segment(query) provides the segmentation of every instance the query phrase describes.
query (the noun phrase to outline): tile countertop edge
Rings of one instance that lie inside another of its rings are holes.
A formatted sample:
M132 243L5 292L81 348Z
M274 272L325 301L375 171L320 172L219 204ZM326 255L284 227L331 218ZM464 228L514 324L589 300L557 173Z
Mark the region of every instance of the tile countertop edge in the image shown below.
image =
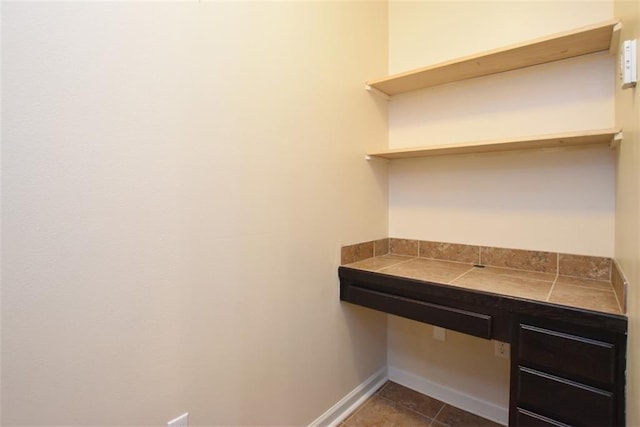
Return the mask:
M544 301L542 301L490 292L441 283L403 277L372 271L363 270L346 265L337 268L342 287L342 281L348 282L349 286L360 286L363 282L367 283L367 289L372 284L371 289L384 292L391 287L398 291L397 296L412 299L413 295L405 295L408 288L426 300L447 298L462 302L482 300L492 309L504 310L519 315L539 315L541 310L551 317L560 320L567 321L567 313L571 322L588 327L594 327L605 328L614 332L626 333L628 321L626 314L619 314L593 310Z
M509 269L490 267L485 271L471 264L451 261L433 260L403 255L387 254L344 265L342 267L384 275L393 278L412 280L425 284L433 284L496 296L598 313L626 317L620 298L618 291L610 281L597 281L572 277L538 273L525 270ZM436 268L447 268L449 265L459 270L452 270L448 278L438 275L429 277L429 263L435 264ZM400 271L403 266L413 267L412 274L405 275ZM420 264L425 264L425 274L420 274ZM541 274L540 278L526 276ZM417 261L410 264L413 259Z

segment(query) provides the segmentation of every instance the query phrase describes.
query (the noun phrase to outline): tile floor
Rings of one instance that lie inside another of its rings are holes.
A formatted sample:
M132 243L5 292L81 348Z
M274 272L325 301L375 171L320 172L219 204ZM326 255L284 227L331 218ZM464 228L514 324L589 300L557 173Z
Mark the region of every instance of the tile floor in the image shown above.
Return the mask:
M341 427L501 427L501 425L454 407L390 381L387 381L378 391L347 418L342 422Z

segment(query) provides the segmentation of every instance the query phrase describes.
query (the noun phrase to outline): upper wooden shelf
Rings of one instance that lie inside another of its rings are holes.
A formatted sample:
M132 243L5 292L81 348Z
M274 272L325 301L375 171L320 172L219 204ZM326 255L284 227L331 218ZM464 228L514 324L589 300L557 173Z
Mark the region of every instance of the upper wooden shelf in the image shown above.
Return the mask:
M367 87L373 88L389 96L438 85L512 70L583 55L608 50L613 53L617 51L620 34L621 24L619 20L611 20L598 24L584 27L481 53L464 57L380 79L367 82Z
M389 159L397 159L446 155L493 152L545 148L552 148L573 146L602 145L616 146L622 138L621 129L604 129L602 130L595 130L536 136L517 138L439 145L424 147L384 150L386 151L367 153L367 156Z

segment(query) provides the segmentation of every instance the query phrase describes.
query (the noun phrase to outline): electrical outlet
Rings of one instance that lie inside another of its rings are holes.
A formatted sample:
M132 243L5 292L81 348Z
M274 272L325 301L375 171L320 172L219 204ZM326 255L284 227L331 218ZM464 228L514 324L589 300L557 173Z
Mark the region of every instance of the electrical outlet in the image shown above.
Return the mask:
M495 356L508 359L510 356L510 345L507 343L502 342L498 341L494 341L494 350Z
M185 413L167 423L167 427L188 427L188 413Z
M436 340L445 342L446 338L446 331L444 328L435 326L433 328L433 338Z

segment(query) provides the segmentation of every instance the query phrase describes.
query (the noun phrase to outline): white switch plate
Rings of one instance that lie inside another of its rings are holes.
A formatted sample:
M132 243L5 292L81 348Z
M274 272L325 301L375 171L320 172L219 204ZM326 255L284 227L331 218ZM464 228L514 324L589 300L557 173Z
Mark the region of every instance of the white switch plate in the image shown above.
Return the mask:
M188 413L185 413L167 423L167 427L188 427Z
M436 340L441 341L445 341L446 339L446 329L445 329L441 327L434 326L433 329L433 338Z
M626 88L635 87L637 83L637 40L624 40L621 53L621 71L622 89Z

